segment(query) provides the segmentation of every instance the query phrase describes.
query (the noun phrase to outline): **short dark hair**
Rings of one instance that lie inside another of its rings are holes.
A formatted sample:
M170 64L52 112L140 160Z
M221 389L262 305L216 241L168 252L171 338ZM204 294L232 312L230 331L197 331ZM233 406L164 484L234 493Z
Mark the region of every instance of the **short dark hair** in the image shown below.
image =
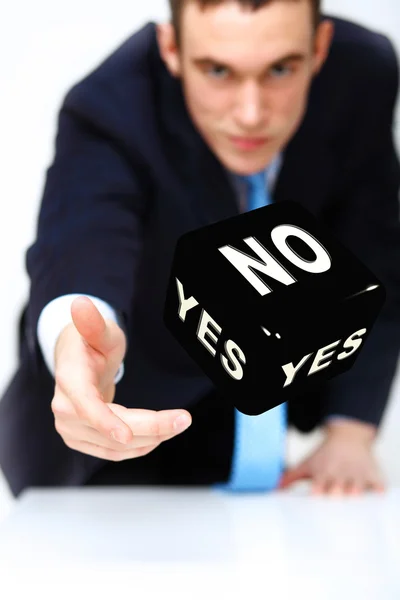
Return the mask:
M172 23L174 27L178 42L180 38L180 27L181 13L184 6L188 1L194 1L202 7L200 8L205 8L209 6L222 4L228 0L169 0L172 18ZM234 0L243 7L247 7L253 10L256 10L274 1L300 1L298 0ZM316 30L321 18L321 0L308 0L312 6L313 21L314 27Z

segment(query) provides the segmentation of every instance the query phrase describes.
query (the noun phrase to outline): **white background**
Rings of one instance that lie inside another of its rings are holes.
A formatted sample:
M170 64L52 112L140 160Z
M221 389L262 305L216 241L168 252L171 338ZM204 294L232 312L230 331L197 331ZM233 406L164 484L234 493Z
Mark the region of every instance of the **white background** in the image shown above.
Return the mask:
M16 366L16 319L28 293L28 280L25 270L25 251L34 239L37 213L46 169L52 159L56 115L64 93L134 31L148 20L161 20L168 16L167 0L148 0L144 3L130 0L72 0L61 2L50 0L14 0L4 5L0 22L0 208L0 279L2 283L0 301L1 324L0 367L0 390L4 389ZM400 13L397 0L329 0L324 3L325 12L350 18L389 35L400 51ZM400 386L396 382L377 448L390 483L400 485L400 457L396 440L400 426ZM305 439L298 435L292 435L289 444L290 455L295 461L317 442L318 433ZM12 499L0 474L0 518L6 514L12 505ZM396 125L396 139L400 142L400 129Z

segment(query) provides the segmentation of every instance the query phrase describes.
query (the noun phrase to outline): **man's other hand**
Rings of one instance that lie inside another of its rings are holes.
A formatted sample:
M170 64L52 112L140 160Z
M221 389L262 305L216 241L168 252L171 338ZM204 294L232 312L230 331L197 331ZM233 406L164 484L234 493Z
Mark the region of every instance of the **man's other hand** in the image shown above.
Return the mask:
M376 427L356 421L337 418L327 423L325 429L325 439L317 449L297 466L285 472L280 482L278 489L286 489L294 483L301 480L311 480L311 493L315 495L357 495L367 491L385 492L385 486L381 472L373 454L373 443L376 433Z

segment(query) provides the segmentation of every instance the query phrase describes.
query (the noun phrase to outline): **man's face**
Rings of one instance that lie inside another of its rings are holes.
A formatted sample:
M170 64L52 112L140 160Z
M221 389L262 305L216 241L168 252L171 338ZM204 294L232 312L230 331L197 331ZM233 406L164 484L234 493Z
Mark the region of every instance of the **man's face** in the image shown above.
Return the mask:
M227 169L240 174L249 174L262 170L287 143L297 129L304 115L310 83L315 72L320 66L325 47L318 54L315 50L317 41L313 27L311 3L307 0L291 1L274 1L259 10L246 9L234 1L202 9L196 1L188 0L182 11L180 48L163 54L171 72L181 78L188 110L195 125L213 152Z

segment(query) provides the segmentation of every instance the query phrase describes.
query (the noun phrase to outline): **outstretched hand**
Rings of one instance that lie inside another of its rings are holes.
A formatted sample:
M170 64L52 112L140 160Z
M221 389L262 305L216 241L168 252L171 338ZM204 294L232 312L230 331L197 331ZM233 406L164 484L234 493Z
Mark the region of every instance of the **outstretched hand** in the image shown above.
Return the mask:
M71 309L72 322L64 328L57 341L55 353L55 386L54 395L51 405L56 430L69 448L96 457L112 461L120 461L140 457L151 452L162 443L181 433L191 425L191 415L184 409L159 410L131 409L114 403L115 389L114 379L119 366L123 360L126 347L125 335L116 323L110 320L105 320L89 298L81 297L74 300Z

